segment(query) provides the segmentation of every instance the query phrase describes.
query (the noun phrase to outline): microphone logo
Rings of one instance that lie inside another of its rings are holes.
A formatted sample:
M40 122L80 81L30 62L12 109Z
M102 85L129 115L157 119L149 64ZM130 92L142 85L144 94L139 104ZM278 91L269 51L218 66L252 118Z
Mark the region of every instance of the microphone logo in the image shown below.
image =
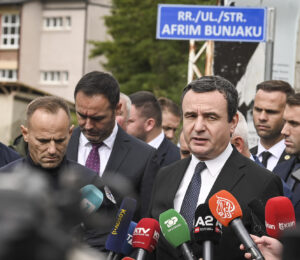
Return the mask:
M157 243L160 235L159 232L158 233L155 229L153 236L153 240L154 238Z
M232 214L234 212L235 208L235 206L233 202L227 199L222 197L216 196L217 198L217 206L216 211L218 215L222 218L227 219L225 218L231 219L233 217Z
M296 226L296 225L295 221L290 221L292 222L283 223L279 223L279 229L282 230L283 230Z
M86 198L82 199L82 200L80 204L81 208L82 209L89 214L95 211L96 206L91 202L87 199Z
M130 245L132 245L132 235L130 234L128 234L127 239L127 243Z
M168 228L172 227L172 226L176 225L177 221L178 223L178 218L174 216L174 217L171 218L166 220L164 223L165 224L166 224Z
M149 237L149 233L148 233L150 230L150 228L147 229L142 227L137 227L139 228L135 228L134 233L134 235L139 236L145 236Z

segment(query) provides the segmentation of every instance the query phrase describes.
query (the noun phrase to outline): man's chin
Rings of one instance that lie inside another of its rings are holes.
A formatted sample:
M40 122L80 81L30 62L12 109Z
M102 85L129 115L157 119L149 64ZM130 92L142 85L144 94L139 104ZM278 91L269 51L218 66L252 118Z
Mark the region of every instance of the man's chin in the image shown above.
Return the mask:
M60 162L46 162L41 164L42 168L48 169L52 169L58 167L60 164Z

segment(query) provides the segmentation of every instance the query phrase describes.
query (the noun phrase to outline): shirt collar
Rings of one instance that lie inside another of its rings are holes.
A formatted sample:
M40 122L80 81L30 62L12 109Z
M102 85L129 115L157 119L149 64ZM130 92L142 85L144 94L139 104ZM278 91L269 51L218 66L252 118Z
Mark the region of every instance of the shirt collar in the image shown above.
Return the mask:
M230 156L233 150L233 149L230 143L229 143L225 150L219 155L216 158L209 160L204 161L207 167L209 173L213 176L215 176L220 173L221 170L226 162ZM192 163L194 167L201 161L192 154L191 165Z
M161 133L156 137L148 143L151 146L157 149L158 149L158 148L161 144L163 141L165 136L163 131L161 131Z
M112 132L103 142L108 148L112 149L113 145L114 145L114 141L115 141L118 130L118 126L115 122L115 125ZM84 146L90 146L91 144L87 138L86 138L82 132L81 131L80 138L80 143Z
M269 149L267 150L262 146L260 142L258 144L257 156L259 156L265 151L269 151L272 155L273 156L277 158L280 158L282 154L285 149L284 139L274 145Z

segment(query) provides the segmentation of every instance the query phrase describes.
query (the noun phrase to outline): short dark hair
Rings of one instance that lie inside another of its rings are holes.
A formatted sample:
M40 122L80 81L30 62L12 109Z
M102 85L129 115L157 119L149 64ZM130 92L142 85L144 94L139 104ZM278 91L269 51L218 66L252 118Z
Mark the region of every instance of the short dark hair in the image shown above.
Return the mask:
M295 93L297 94L289 95L287 98L286 104L290 106L300 106L300 93Z
M107 73L98 71L94 71L86 74L80 79L75 88L74 96L75 102L76 100L76 96L78 92L83 92L86 96L91 96L99 94L103 95L107 98L110 103L112 109L115 109L119 101L120 97L120 89L118 81L111 75Z
M238 102L238 93L233 84L224 78L220 76L204 76L202 77L197 79L189 83L184 89L182 94L181 101L182 102L185 95L189 90L192 90L197 93L202 93L216 91L220 92L224 97L227 102L228 123L229 122L231 122L234 116L237 112Z
M294 90L288 82L280 80L270 80L259 83L256 87L256 92L261 89L262 90L268 92L279 91L285 93L287 96L290 95L294 94Z
M160 106L155 96L151 92L145 91L139 91L134 93L129 96L133 105L137 108L141 110L141 114L146 118L154 118L156 122L156 127L161 127L162 123L162 114Z
M161 108L162 112L167 111L176 116L177 117L181 117L181 111L178 105L170 99L169 99L165 97L159 97L158 100L158 102Z
M27 124L28 124L31 117L36 110L41 109L42 109L52 114L56 114L57 113L59 109L63 109L66 113L70 121L70 112L69 108L67 104L62 98L54 96L43 96L45 97L40 97L36 98L29 103L26 110L26 120Z

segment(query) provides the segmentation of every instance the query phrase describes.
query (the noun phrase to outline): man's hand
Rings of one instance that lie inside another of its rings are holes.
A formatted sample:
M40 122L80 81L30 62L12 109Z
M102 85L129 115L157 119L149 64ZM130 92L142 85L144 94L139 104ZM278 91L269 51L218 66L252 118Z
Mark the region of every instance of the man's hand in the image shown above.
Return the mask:
M281 258L283 247L281 243L276 239L266 236L259 237L254 235L251 235L251 236L253 240L256 244L266 260L281 260ZM245 255L244 255L246 259L251 259L251 254L249 253L245 253ZM241 245L240 248L241 250L245 250L245 249L244 245Z

